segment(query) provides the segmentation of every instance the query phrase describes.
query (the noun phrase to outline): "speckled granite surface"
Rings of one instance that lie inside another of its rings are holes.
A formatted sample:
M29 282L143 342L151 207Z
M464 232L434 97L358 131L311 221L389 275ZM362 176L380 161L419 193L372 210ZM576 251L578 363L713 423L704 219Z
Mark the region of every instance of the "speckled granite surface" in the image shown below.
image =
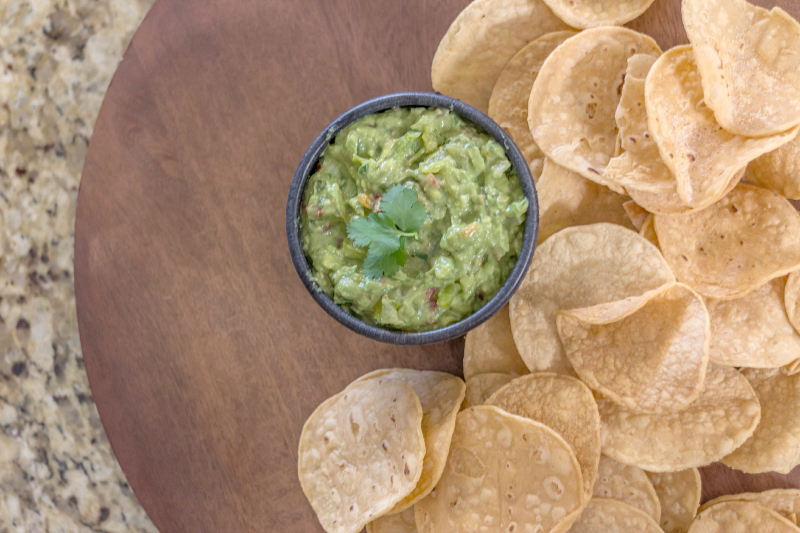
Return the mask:
M111 452L92 399L82 359L77 326L73 281L73 232L78 185L88 143L105 90L127 44L154 0L0 0L0 271L0 533L121 532L156 531L137 502Z

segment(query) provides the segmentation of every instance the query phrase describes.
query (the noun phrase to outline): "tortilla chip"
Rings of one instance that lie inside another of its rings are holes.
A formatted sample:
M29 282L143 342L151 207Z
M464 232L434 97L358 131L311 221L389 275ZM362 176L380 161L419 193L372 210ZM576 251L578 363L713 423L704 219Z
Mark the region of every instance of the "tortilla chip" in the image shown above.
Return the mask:
M692 523L687 533L734 533L743 532L782 533L797 533L797 527L785 518L773 511L754 502L742 501L727 501L709 507L699 514Z
M521 358L514 342L511 329L508 306L505 306L486 322L466 334L463 368L464 376L467 380L479 374L494 373L511 374L516 376L527 374L528 370Z
M738 367L771 368L787 365L800 358L800 337L789 321L784 303L784 288L786 284L786 276L771 281L742 298L731 300L720 300L710 299L706 302L711 322L710 360L716 364Z
M661 505L661 514L660 525L665 533L685 533L696 515L700 504L702 492L701 477L699 471L695 468L668 473L646 473L653 485Z
M642 15L650 6L654 0L545 0L555 14L572 27L583 29L604 26L613 26L622 25Z
M538 181L544 161L544 155L535 142L527 123L528 103L532 87L540 69L547 57L561 44L567 39L575 35L573 31L561 31L547 34L537 39L523 48L510 60L501 73L494 86L489 103L488 113L491 118L507 131L522 152L534 172L534 178Z
M800 123L800 24L779 7L770 11L741 0L684 0L682 12L685 29L695 51L706 103L714 112L717 122L728 131L744 136L768 136L785 131Z
M800 490L796 489L775 489L757 493L745 493L722 496L707 502L700 509L701 512L710 507L722 502L731 501L747 501L756 503L776 512L785 518L796 524L796 516L800 511Z
M415 506L417 527L421 533L477 531L488 525L495 531L514 531L518 525L520 531L525 531L524 524L539 524L543 531L548 531L584 504L583 484L579 465L567 443L546 426L525 418L509 414L494 406L476 406L459 413L445 472L434 491Z
M368 380L352 384L345 390L322 403L307 420L301 434L298 453L298 473L302 489L314 510L323 528L330 533L357 533L369 522L387 513L415 489L422 473L425 444L422 428L423 413L420 401L411 386L399 380Z
M465 384L461 379L447 373L432 371L423 371L408 369L382 369L367 374L358 379L355 384L366 380L376 380L380 383L399 381L405 382L413 388L419 399L423 410L422 427L426 448L422 473L416 488L401 501L397 503L390 512L397 513L410 507L429 493L437 483L445 464L455 423L455 419L465 395Z
M486 113L493 88L504 67L513 56L527 44L548 33L570 29L540 0L475 0L466 7L453 22L439 44L432 62L431 77L434 90L463 101Z
M514 380L498 390L486 401L486 405L494 405L512 414L525 417L548 426L567 442L575 454L581 469L586 497L591 497L594 483L597 476L601 448L600 435L600 420L597 406L591 391L580 380L567 376L543 372L528 375Z
M667 193L652 193L631 188L629 194L634 201L648 211L654 214L664 215L683 214L699 211L712 205L731 192L739 183L745 174L745 170L742 170L734 175L726 187L717 195L708 197L705 201L698 203L696 207L691 207L684 203L678 195L677 190Z
M641 236L645 238L657 247L659 247L659 244L657 236L654 225L654 217L651 213L645 221L641 228L639 232Z
M460 409L464 410L470 407L481 405L496 391L513 380L516 376L510 374L498 373L488 373L472 376L466 383L466 393Z
M569 531L571 533L662 533L657 523L652 518L642 511L621 501L603 498L593 498Z
M750 161L791 141L797 134L797 127L788 132L762 138L752 138L740 136L721 129L712 112L704 103L702 87L691 46L681 46L668 51L656 62L646 80L645 102L650 134L657 143L663 160L675 177L677 185L677 192L682 201L693 208L707 202L709 198L718 198L736 174L745 169Z
M637 231L640 231L647 218L653 215L633 201L629 200L623 204L623 208L634 227Z
M603 444L603 453L620 462L632 464L651 472L668 472L705 465L723 458L738 447L753 434L761 416L760 406L753 388L736 369L709 364L703 392L695 401L682 411L656 414L636 413L609 400L601 399L597 401L601 417Z
M678 280L688 285L704 296L720 299L740 298L774 278L782 276L800 267L800 215L786 199L773 192L757 187L741 184L715 205L701 211L684 215L655 216L655 227L662 252Z
M604 172L604 178L625 188L660 194L674 193L677 189L676 179L664 162L658 147L648 130L648 122L645 104L645 78L657 58L647 55L637 55L629 59L628 69L622 91L621 99L615 115L621 141L622 153L610 161Z
M587 307L640 295L674 281L673 275L658 249L633 231L614 224L602 223L568 228L554 235L538 248L523 284L511 299L509 307L513 335L521 356L530 370L570 374L574 372L564 352L556 326L556 315L560 310Z
M577 374L587 385L607 398L629 409L640 412L679 411L698 398L703 387L708 361L710 331L708 313L701 297L684 285L675 283L630 300L559 312L557 319L558 331L568 358Z
M625 465L605 456L601 456L597 478L594 487L593 498L606 498L621 501L644 512L657 523L661 520L661 506L655 490L646 473L638 467L630 465Z
M800 199L800 134L795 139L775 150L761 156L749 164L747 171L747 180L757 185L777 192L783 196L795 200Z
M788 376L792 376L800 372L800 359L797 360L784 367L783 370Z
M662 52L650 37L625 28L603 27L585 31L567 40L551 54L542 67L532 89L529 102L528 119L530 129L536 142L544 153L556 163L602 185L610 186L615 192L624 193L622 189L602 177L607 164L615 155L617 128L614 116L620 100L621 89L627 69L628 58L638 53L658 56Z
M400 513L384 516L366 525L366 533L418 533L416 528L414 507L410 507Z
M742 374L751 384L761 404L761 421L753 434L744 444L722 460L726 465L748 473L758 473L772 471L787 474L800 463L800 418L796 415L800 407L800 375L788 376L779 369L743 369Z
M650 213L666 215L687 213L694 209L685 204L680 198L677 193L677 189L668 193L653 193L632 189L629 193L633 201L640 205Z
M800 271L795 271L790 273L787 279L784 296L784 302L789 320L797 332L800 332Z
M545 157L544 169L536 187L539 201L540 224L539 229L539 244L564 228L601 222L607 222L634 229L623 207L628 198L560 166Z

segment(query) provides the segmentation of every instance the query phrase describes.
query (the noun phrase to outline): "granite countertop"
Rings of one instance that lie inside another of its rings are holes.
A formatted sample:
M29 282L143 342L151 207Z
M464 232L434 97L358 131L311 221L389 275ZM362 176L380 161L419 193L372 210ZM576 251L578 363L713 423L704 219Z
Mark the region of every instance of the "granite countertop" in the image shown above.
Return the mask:
M123 532L156 531L138 503L114 457L100 422L84 368L78 334L73 281L73 232L78 186L89 139L106 89L122 54L153 0L0 0L0 261L0 533Z

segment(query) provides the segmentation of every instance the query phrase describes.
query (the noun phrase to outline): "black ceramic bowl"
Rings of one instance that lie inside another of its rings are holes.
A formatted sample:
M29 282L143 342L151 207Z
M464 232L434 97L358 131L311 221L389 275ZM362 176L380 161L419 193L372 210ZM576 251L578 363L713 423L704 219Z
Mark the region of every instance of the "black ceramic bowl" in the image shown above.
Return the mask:
M428 93L398 93L375 98L353 108L337 118L316 138L302 159L295 173L288 196L286 228L289 246L294 266L303 283L315 301L337 321L358 333L378 341L404 345L437 343L457 338L486 321L507 303L524 278L530 264L537 243L539 217L537 196L530 171L525 158L507 133L486 115L473 107L458 100L438 94ZM353 122L366 116L397 107L437 107L450 109L462 118L488 133L504 147L508 157L519 178L523 191L529 202L522 249L516 264L505 283L493 298L477 311L463 320L438 329L420 332L408 332L385 328L367 323L344 310L316 285L313 279L311 265L303 250L299 219L305 184L314 170L324 150L341 130Z

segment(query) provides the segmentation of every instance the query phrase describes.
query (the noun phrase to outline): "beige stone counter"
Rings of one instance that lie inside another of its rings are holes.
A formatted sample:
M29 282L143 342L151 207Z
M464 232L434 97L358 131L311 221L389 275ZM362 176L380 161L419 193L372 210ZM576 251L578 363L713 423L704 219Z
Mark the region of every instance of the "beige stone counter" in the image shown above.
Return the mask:
M0 283L0 533L121 532L156 531L136 500L115 460L100 423L84 369L77 328L73 282L73 228L80 175L89 139L107 86L127 44L153 0L0 0Z

